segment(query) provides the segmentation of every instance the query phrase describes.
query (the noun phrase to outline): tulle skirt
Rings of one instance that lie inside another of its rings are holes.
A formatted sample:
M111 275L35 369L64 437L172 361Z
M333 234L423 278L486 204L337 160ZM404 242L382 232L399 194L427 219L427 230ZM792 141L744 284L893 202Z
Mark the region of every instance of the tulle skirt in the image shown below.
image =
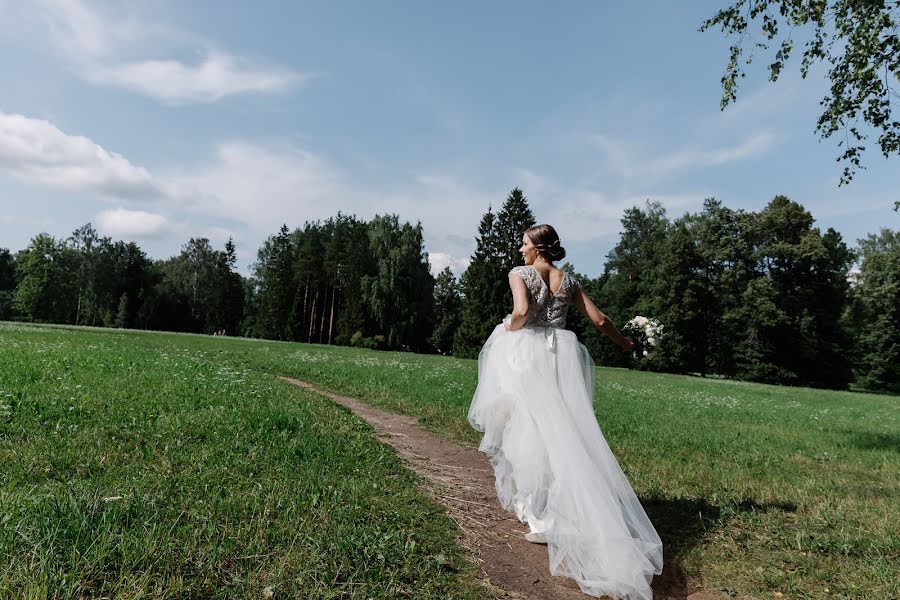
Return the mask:
M586 349L569 330L539 327L508 332L499 324L483 347L479 357L477 388L468 415L471 425L484 433L479 449L489 456L495 472L497 494L502 505L534 530L544 531L548 545L550 573L573 578L586 594L632 600L652 600L651 579L662 570L662 543L611 451L596 420L593 405L595 366Z

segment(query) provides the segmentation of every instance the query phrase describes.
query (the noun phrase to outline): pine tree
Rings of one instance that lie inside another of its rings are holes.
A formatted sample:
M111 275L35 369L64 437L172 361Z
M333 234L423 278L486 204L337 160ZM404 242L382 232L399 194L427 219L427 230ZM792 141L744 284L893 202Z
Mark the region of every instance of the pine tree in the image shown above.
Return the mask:
M244 290L241 276L234 271L236 264L236 249L233 239L229 238L226 242L224 251L213 251L211 257L213 265L208 284L207 304L205 308L204 331L209 332L224 330L227 334L234 335L238 333L240 324L243 314Z
M495 217L490 208L482 218L476 240L476 249L469 266L461 278L460 285L463 296L462 318L454 340L454 354L461 357L475 357L493 329L511 309L512 304L508 281L508 271L523 262L518 250L521 246L524 231L535 224L535 220L521 189L515 187L509 194L499 213Z
M525 197L521 189L515 187L509 194L498 215L494 224L497 256L500 270L505 273L516 266L522 264L522 257L519 251L525 230L533 226L536 222Z
M321 323L328 297L328 276L323 260L327 243L328 233L320 222L306 222L303 229L296 229L291 236L293 251L293 282L291 301L291 310L285 326L291 333L289 338L310 343L322 341L322 328Z
M461 300L457 281L449 267L445 267L436 278L434 290L434 330L429 340L430 345L440 354L452 354L454 336L459 325L460 319Z
M498 240L495 225L495 217L490 208L482 217L479 227L475 250L471 258L470 263L460 280L460 287L463 298L460 323L454 336L453 351L454 356L466 358L476 356L495 325L500 322L505 314L506 307L497 301L498 287L508 285L500 278L505 274L498 260Z
M295 282L293 265L294 251L291 234L286 225L283 225L277 234L267 239L259 250L257 262L254 266L258 289L258 312L255 325L257 334L270 339L291 340L290 316L295 287Z
M236 249L233 239L229 238L226 243L224 255L221 267L221 274L224 279L222 282L224 298L224 320L222 327L228 335L238 335L244 312L244 283L243 278L236 270Z
M359 337L372 337L374 329L362 292L362 282L365 277L375 275L375 266L371 260L369 252L368 225L354 216L349 217L339 214L335 223L335 233L327 253L338 291L338 312L335 317L334 341L338 344L349 344L353 335L359 332Z

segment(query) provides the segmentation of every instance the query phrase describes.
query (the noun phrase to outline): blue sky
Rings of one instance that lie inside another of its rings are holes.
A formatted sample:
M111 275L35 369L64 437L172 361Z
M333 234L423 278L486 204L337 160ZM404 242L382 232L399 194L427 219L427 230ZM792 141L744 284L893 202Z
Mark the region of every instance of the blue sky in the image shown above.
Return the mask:
M86 221L114 239L136 240L154 259L174 255L190 237L208 237L218 248L232 235L238 245L240 270L247 273L261 242L285 223L292 228L342 211L364 218L390 212L423 224L433 268L450 265L459 275L473 249L477 223L490 204L496 209L514 186L523 188L538 221L555 224L579 273L600 274L605 257L617 239L622 211L649 198L661 201L673 217L699 209L705 197L715 196L730 207L759 210L776 194L785 194L810 209L820 228L835 227L850 244L883 226L897 228L900 216L891 209L900 196L900 161L869 152L853 184L838 188L837 147L813 134L819 99L827 88L821 69L802 81L795 62L776 85L767 83L761 58L743 84L737 104L720 112L720 81L729 42L716 32L698 33L698 24L721 4L712 1L619 3L522 1L428 3L413 1L219 2L166 0L89 3L78 0L0 1L0 65L5 83L0 90L0 247L21 250L38 231L65 237Z

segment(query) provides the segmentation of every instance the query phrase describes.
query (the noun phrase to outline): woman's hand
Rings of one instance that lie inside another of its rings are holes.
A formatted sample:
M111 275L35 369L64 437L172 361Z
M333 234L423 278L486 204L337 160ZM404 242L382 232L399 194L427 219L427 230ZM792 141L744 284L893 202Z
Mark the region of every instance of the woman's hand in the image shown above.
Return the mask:
M626 352L631 351L635 348L636 344L630 337L622 337L621 343L619 344L622 350Z

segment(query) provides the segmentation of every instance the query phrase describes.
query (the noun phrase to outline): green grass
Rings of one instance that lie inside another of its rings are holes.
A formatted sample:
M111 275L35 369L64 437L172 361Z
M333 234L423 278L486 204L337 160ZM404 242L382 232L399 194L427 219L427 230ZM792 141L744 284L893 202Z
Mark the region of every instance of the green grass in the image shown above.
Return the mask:
M14 402L5 419L0 405L0 464L15 465L0 478L0 555L13 548L14 561L0 565L0 586L31 585L67 573L86 574L108 586L168 578L194 593L235 597L277 580L308 597L349 595L358 585L361 597L392 597L388 586L427 586L411 596L475 595L470 573L452 548L452 525L416 492L411 480L364 426L341 410L275 381L274 374L298 377L389 410L417 416L426 428L471 445L478 441L464 419L476 382L476 362L431 356L184 335L39 328L0 325L0 404ZM895 566L900 556L900 406L896 397L771 386L599 368L596 410L601 427L665 543L670 557L713 589L725 589L737 597L770 598L777 591L791 598L900 598ZM384 562L346 571L391 527L406 531L418 544L406 553L395 540L384 544ZM226 496L214 510L227 524L215 527L199 518L219 493ZM320 505L329 484L355 500ZM280 502L294 514L258 515ZM101 503L120 488L129 491L122 502ZM166 489L175 478L190 494L175 494ZM152 544L152 562L141 562L139 549ZM235 556L271 554L242 564ZM246 579L230 592L228 576ZM372 515L392 515L382 529ZM38 554L28 554L32 538L40 541ZM454 569L440 568L438 554L451 562ZM280 490L256 487L270 478ZM336 588L329 583L337 570L343 577ZM369 487L373 482L394 486L389 490ZM170 450L179 441L187 450Z
M268 587L276 598L489 598L455 543L456 530L439 506L423 495L390 448L376 441L370 428L345 410L259 371L226 362L190 342L200 341L184 336L153 336L0 325L0 557L0 598L263 598Z

